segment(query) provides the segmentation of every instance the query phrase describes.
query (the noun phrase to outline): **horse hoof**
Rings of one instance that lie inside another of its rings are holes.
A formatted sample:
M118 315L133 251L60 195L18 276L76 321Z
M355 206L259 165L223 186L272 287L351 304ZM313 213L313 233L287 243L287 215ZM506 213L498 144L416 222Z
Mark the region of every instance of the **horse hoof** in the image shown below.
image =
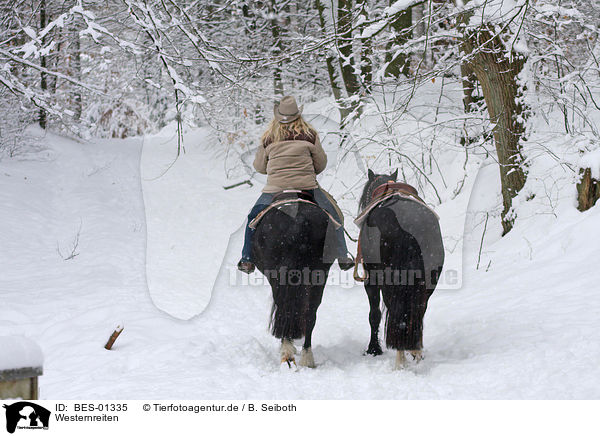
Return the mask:
M299 362L300 366L302 366L310 368L315 368L316 366L314 360L313 354L311 348L307 348L309 349L302 349L301 353L301 357Z
M383 354L383 352L380 346L374 347L369 346L369 348L365 351L365 355L378 356Z
M283 340L281 344L280 353L281 363L287 363L291 369L291 363L295 363L293 364L296 365L295 358L296 349L292 341L288 340Z
M288 367L288 368L292 368L292 362L294 365L294 367L297 367L297 365L294 357L288 358L282 357L281 362L281 364L286 363L287 363Z
M409 353L412 358L414 362L418 363L419 362L424 358L422 350L409 350Z

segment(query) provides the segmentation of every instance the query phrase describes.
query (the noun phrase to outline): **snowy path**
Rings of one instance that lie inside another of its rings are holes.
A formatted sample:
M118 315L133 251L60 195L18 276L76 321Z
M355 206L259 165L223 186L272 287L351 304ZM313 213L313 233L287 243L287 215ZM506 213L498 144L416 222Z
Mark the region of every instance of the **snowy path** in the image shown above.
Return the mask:
M184 144L185 149L177 159L175 131L164 129L162 133L144 137L141 162L141 174L147 230L147 277L149 290L153 301L161 310L180 319L189 319L203 311L209 302L211 294L227 245L227 237L217 237L221 235L229 235L241 225L243 218L239 211L249 210L259 190L255 187L250 194L248 189L237 189L229 193L227 202L223 201L223 186L229 184L218 158L207 143L206 130L199 129L186 136Z
M137 139L79 144L48 135L49 151L33 160L0 162L1 192L0 287L3 303L0 313L0 328L4 334L24 334L39 343L45 354L44 376L40 380L41 396L48 399L287 398L598 398L600 373L597 363L600 359L597 245L587 241L600 239L600 209L596 207L583 215L571 211L555 223L546 218L529 226L540 228L525 243L518 231L489 248L494 259L490 272L472 271L465 276L463 289L436 292L430 301L425 330L426 361L407 370L393 373L391 351L376 358L361 355L368 341L367 300L361 287L327 286L313 338L316 368L291 371L278 365L278 342L266 332L271 301L268 287L235 285L242 277L231 273L238 259L242 234L233 234L206 312L188 322L174 319L152 305L145 278L146 237L139 169L141 141ZM64 254L82 222L77 257L66 262L57 254L57 240ZM117 322L125 322L125 330L111 352L101 348ZM253 197L253 191L238 194Z

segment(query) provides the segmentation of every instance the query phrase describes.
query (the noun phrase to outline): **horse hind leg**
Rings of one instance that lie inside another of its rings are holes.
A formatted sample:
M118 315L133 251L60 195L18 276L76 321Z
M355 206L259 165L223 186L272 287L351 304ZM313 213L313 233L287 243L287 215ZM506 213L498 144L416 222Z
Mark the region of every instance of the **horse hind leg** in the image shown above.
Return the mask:
M396 350L396 357L394 365L394 370L401 370L406 368L409 363L411 358L414 363L419 363L423 358L422 349L416 350ZM406 353L408 353L409 359L407 359Z
M388 290L384 289L384 298L387 307L386 332L386 345L390 348L397 350L394 368L399 369L405 368L407 363L407 358L416 363L420 362L422 358L423 319L424 311L419 304L419 295L417 295L409 289L394 289Z
M371 330L371 335L369 344L366 353L375 356L383 354L381 346L379 342L379 329L382 315L380 308L380 290L378 287L371 284L365 283L365 288L369 301L370 310L369 315L369 322Z
M313 286L309 294L309 305L305 320L306 324L306 328L305 339L299 363L302 366L312 368L316 367L312 350L312 334L316 321L317 310L321 302L324 288L324 286Z
M394 365L394 370L401 370L405 368L407 363L405 354L404 350L396 350L396 357Z
M296 349L294 345L292 340L286 339L282 339L281 345L280 349L281 363L287 363L291 369L291 363L295 363L293 364L296 365L295 358Z

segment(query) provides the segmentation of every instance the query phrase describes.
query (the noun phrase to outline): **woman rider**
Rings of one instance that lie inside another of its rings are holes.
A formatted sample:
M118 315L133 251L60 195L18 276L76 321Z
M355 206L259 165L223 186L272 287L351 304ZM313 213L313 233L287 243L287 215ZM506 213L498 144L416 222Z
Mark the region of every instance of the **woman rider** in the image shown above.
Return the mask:
M321 145L317 132L301 116L302 106L299 109L293 96L284 96L274 110L274 118L263 135L254 160L254 166L257 171L268 176L266 184L259 199L249 213L241 259L237 265L239 270L250 274L255 268L251 258L253 230L247 225L263 210L268 206L276 193L289 189L304 190L311 192L317 204L341 222L343 221L336 208L318 184L315 176L325 169L327 162L327 157ZM344 230L341 226L336 232L338 244L338 263L341 269L346 270L354 267L354 261L349 257L344 236Z

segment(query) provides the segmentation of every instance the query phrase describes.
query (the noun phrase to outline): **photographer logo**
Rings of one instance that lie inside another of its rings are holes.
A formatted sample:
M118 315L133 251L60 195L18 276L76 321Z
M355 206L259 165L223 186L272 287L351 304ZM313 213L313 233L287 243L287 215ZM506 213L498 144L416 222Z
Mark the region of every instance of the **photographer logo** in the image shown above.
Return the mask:
M14 433L16 429L48 429L51 412L45 408L32 402L21 401L8 405L4 405L6 417L6 430L10 433Z

